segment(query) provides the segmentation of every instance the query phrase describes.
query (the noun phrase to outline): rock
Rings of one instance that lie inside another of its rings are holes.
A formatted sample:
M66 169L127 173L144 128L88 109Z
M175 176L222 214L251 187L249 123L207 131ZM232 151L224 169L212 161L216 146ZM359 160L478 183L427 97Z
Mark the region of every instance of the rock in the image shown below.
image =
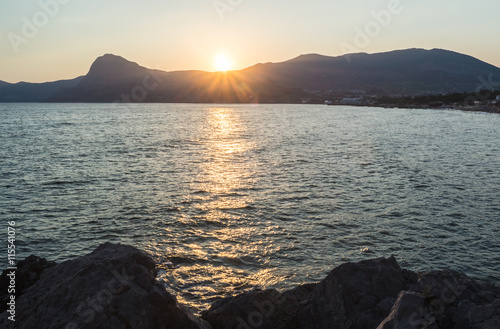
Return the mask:
M209 310L203 312L202 317L210 323L216 329L236 328L246 329L251 328L268 329L277 328L285 328L289 329L298 328L297 320L295 316L299 304L305 300L315 288L316 283L301 285L295 288L282 293L273 289L263 290L253 290L234 297L222 299L215 302Z
M396 329L410 328L421 329L498 329L500 321L500 289L494 285L473 280L465 275L451 270L427 272L418 274L400 268L395 259L391 257L344 264L332 270L328 276L318 284L309 284L281 293L274 290L254 291L217 301L203 316L214 328L221 329L277 328L306 329L312 328L351 329L363 328Z
M16 277L15 281L16 297L19 298L25 291L39 280L43 271L57 264L48 260L38 257L32 255L17 263L17 269L15 272ZM7 308L7 303L10 295L8 293L8 288L10 280L7 274L11 271L4 270L0 278L0 313L4 312Z
M496 329L500 328L500 316L496 316L489 320L488 320L481 324L481 327L478 328L485 329Z
M246 329L257 328L262 329L267 328L284 329L288 329L298 328L294 314L296 310L297 305L295 301L273 289L267 290L253 290L234 297L227 298L216 301L208 311L202 313L202 317L211 324L214 328L221 329L230 329L237 328Z
M440 328L486 328L488 323L495 323L496 312L495 301L500 298L500 288L488 283L477 281L470 278L466 275L452 270L442 270L421 273L419 276L419 283L423 293L430 305L437 322Z
M155 279L157 273L153 260L145 253L133 247L106 243L100 246L90 254L76 259L64 262L46 269L42 272L38 281L25 291L16 301L16 320L17 328L26 328L49 329L104 328L164 329L171 328L210 328L206 324L189 316L178 304L174 296L170 295ZM6 319L8 315L5 311L0 316L0 327L7 328L13 323Z
M497 314L499 314L500 316L500 299L496 299L493 303L494 306L497 312Z
M391 257L387 259L383 258L352 263L343 264L331 271L329 275L317 285L307 300L299 306L297 317L301 328L327 329L362 328L375 328L389 315L393 302L402 290L419 290L417 282L417 274L401 269L395 258Z
M426 300L425 296L414 292L402 291L399 295L389 316L379 325L377 329L395 329L418 328L437 329L439 328L436 322L436 320Z
M476 325L480 323L482 323L488 320L492 319L496 312L495 308L492 303L489 305L483 305L481 306L473 305L469 310L467 317L472 325Z
M343 264L332 270L326 278L318 283L306 284L281 293L273 289L250 291L237 296L218 300L198 319L184 310L156 279L157 271L153 260L145 253L133 247L106 243L98 247L95 251L85 256L58 264L33 256L19 262L16 274L16 323L8 320L9 313L4 309L0 316L0 328L74 329L78 328L171 329L275 329L279 328L294 329L355 329L359 328L398 329L406 328L431 329L500 329L500 288L494 285L474 280L461 273L449 270L427 272L418 274L400 268L394 258L383 258ZM3 299L10 298L6 291L9 284L8 271L4 271L0 279Z
M283 294L288 300L288 301L293 303L298 306L301 303L305 301L314 290L316 287L317 283L314 283L310 284L304 284L290 290L283 292Z

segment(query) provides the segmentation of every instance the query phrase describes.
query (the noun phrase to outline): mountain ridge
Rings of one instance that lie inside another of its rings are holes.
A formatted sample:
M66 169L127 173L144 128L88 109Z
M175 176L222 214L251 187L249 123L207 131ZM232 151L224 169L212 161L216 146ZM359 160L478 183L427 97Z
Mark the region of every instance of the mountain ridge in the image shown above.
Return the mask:
M123 100L140 102L298 102L312 92L316 93L347 94L351 89L372 95L413 95L434 93L469 92L481 87L481 79L495 82L500 80L500 68L494 66L471 56L443 49L430 49L413 48L372 54L356 53L337 56L327 56L313 53L300 55L287 61L272 63L259 63L241 70L222 72L211 72L192 70L166 72L147 68L120 56L108 53L98 57L91 65L86 75L73 79L35 84L25 82L13 84L0 81L0 102L15 101L82 102L119 102Z

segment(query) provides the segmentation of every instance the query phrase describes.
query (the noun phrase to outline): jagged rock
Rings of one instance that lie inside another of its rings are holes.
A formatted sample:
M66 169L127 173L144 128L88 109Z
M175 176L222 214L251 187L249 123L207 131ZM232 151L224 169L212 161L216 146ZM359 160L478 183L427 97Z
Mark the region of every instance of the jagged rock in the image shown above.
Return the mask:
M297 316L301 328L327 329L362 328L376 328L389 314L394 301L402 290L419 290L417 283L417 274L400 268L395 258L391 257L387 259L383 258L352 263L343 264L331 271L329 275L317 285L306 302L300 305Z
M210 323L214 328L221 329L239 328L244 329L257 328L261 329L270 328L277 329L281 328L286 329L290 329L299 328L295 314L300 303L306 300L315 287L315 283L301 285L293 289L281 293L273 289L263 290L254 290L234 297L222 299L215 302L209 310L202 313L202 317Z
M419 283L422 293L406 292L401 293L390 314L377 329L416 328L439 329L475 329L500 328L500 314L499 305L500 288L487 283L476 281L461 273L450 270L423 272L419 276Z
M153 329L182 328L209 328L205 324L190 317L177 303L175 297L171 295L155 280L156 274L155 264L149 256L133 247L106 243L100 246L91 254L53 266L43 271L39 280L27 290L16 302L16 320L17 328L57 329L96 328L129 328L138 329L149 328ZM8 313L4 312L0 316L0 327L9 329L12 324L7 318Z
M432 307L433 313L440 328L487 328L487 323L495 323L496 311L495 303L500 297L500 288L488 283L477 281L470 278L466 275L452 270L443 270L421 273L419 276L419 283L424 295Z
M414 328L439 329L434 316L426 299L422 294L414 292L402 291L399 295L389 316L379 325L377 329L407 329Z
M228 329L239 328L243 329L260 328L291 329L298 328L294 314L297 306L295 301L273 289L267 290L253 290L234 297L227 298L216 301L208 311L202 313L202 317L210 323L214 328L221 329Z
M302 302L306 301L309 296L314 290L316 287L317 283L312 283L308 284L304 284L296 287L290 290L284 291L283 294L289 301L289 302L293 303L298 306Z
M496 312L495 308L494 308L493 304L488 304L490 305L484 305L480 306L474 305L471 307L468 313L467 317L472 325L475 325L479 323L482 323L488 320L492 319Z
M16 296L19 298L25 291L39 280L41 275L44 270L57 264L55 262L47 261L46 259L31 255L17 264L15 284ZM10 278L6 275L11 271L4 270L0 278L0 313L4 312L7 308L7 303L9 299L8 288L10 284Z
M401 269L393 257L343 264L331 271L325 279L318 283L306 284L284 292L273 290L253 290L237 296L216 301L209 310L202 314L203 319L196 318L183 309L156 279L157 272L153 260L145 253L129 246L110 244L104 244L88 255L57 264L32 256L19 263L16 275L17 294L15 323L8 320L9 313L4 310L0 315L0 328L74 329L79 328L167 329L171 328L196 329L233 329L275 329L279 328L294 329L365 329L401 329L405 328L432 329L500 329L500 288L494 285L474 280L463 274L450 270L427 272L418 274ZM4 270L0 282L3 294L9 281Z
M376 328L389 313L400 291L410 289L419 290L417 274L401 269L393 257L387 259L383 258L355 263L344 264L336 268L321 283L304 285L280 294L274 290L256 291L242 294L238 296L217 301L208 311L203 314L203 318L210 322L214 328L222 329L237 328L341 328Z

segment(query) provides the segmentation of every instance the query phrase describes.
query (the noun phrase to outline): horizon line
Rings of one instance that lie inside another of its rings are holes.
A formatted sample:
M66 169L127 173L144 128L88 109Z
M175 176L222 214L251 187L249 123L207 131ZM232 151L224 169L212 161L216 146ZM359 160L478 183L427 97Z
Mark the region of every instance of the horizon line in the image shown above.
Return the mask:
M411 48L397 49L377 52L358 52L346 53L339 55L326 55L318 53L305 53L282 61L270 62L260 62L238 69L233 69L225 71L194 69L185 69L169 70L169 71L151 68L144 66L133 60L130 60L122 56L111 53L104 53L103 55L97 56L91 64L87 72L72 78L64 78L53 80L37 82L33 82L22 80L15 82L11 82L0 79L0 83L5 83L13 85L22 83L33 84L37 84L52 83L62 81L69 81L84 77L88 74L92 65L100 58L109 55L122 58L127 61L138 65L149 70L160 71L164 73L187 72L219 73L238 72L258 65L271 64L276 64L291 61L304 56L311 56L313 55L331 58L338 58L357 55L367 55L384 54L401 51L418 50L428 51L439 50L454 53L473 58L496 68L500 69L500 67L468 54L462 53L456 51L443 48L426 48L415 47Z

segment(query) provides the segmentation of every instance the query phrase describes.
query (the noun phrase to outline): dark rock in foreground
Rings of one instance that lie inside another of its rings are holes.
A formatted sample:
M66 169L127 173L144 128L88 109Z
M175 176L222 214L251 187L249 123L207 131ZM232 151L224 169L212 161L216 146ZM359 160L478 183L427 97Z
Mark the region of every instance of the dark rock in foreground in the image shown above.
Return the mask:
M426 329L500 329L500 288L491 284L475 281L463 274L450 270L427 272L419 274L401 269L394 258L382 258L340 265L319 283L303 285L284 292L273 290L254 290L232 297L218 300L198 319L179 306L174 296L170 295L155 279L156 273L155 264L149 256L133 247L121 245L104 244L88 255L56 265L45 260L31 256L18 264L19 289L16 302L16 323L9 321L7 310L0 314L0 328L65 328L102 328L147 329L178 328L251 329L255 328L318 329L400 329L405 328ZM5 294L6 274L5 270L0 279L3 300L9 297Z
M405 290L418 290L417 274L400 268L395 258L386 259L379 259L363 261L358 263L351 263L343 264L331 271L329 275L319 283L306 302L298 309L298 317L302 328L376 328L384 319L390 311L400 291Z
M51 262L39 257L34 256L30 256L21 261L17 264L16 279L16 288L18 295L22 295L25 291L39 280L43 271L57 264L55 262ZM10 279L7 275L10 271L4 271L0 277L0 313L7 310L7 304L9 300L8 286L10 285Z
M203 313L203 318L209 322L215 328L283 328L297 328L297 324L294 315L297 305L293 301L277 291L273 289L267 290L254 290L237 296L219 300L215 302L209 311Z
M466 329L470 328L493 329L500 329L500 289L490 284L475 281L462 274L450 270L429 272L418 274L400 268L395 259L391 257L343 264L331 271L325 279L316 284L303 286L281 293L272 290L254 291L218 301L201 316L215 328L222 329L279 328L302 329L412 329Z
M37 282L16 299L16 328L62 328L66 329L87 328L154 328L158 329L177 328L203 328L202 324L197 324L201 320L193 319L177 304L175 297L169 294L155 279L157 274L153 260L145 253L129 246L108 244L99 247L91 254L53 266L44 270ZM13 323L8 318L9 314L5 312L0 315L0 328L11 328Z

